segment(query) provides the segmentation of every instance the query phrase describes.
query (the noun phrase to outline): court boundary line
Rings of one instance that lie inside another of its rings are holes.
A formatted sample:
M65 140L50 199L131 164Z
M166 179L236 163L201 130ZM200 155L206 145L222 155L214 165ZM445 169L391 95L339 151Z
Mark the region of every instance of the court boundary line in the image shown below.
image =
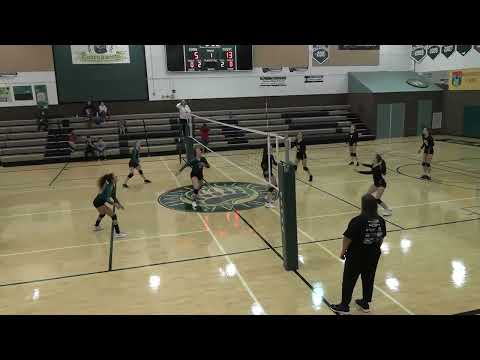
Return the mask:
M65 170L69 163L68 159L67 161L63 167L62 167L58 173L51 181L48 186L51 187L52 185L62 173Z
M16 286L35 283L40 282L45 282L65 279L92 275L99 274L106 274L119 271L124 271L142 268L150 267L173 264L191 261L204 260L226 256L231 256L254 252L269 250L268 248L261 248L259 249L254 249L235 252L224 254L211 255L199 257L183 259L140 265L124 267L114 268L110 271L106 270L101 270L93 272L74 274L48 278L31 280L25 281L8 283L4 284L0 284L0 288L5 287Z

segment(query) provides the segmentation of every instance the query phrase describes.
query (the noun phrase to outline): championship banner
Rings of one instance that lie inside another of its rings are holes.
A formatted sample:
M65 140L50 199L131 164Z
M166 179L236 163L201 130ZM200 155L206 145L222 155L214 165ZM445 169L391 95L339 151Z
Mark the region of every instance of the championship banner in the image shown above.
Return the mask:
M0 102L11 102L11 100L10 87L0 87Z
M414 61L418 63L422 61L426 56L426 45L412 45L411 56L411 57Z
M457 48L457 52L464 56L472 49L472 45L457 45L456 48Z
M429 45L427 49L427 54L433 61L440 53L440 46L438 45Z
M71 45L72 64L126 64L130 63L129 45Z
M322 64L326 62L328 60L329 56L329 45L313 45L313 60L318 64Z
M35 85L34 88L37 104L39 107L46 108L48 107L48 99L47 86L45 85Z
M441 49L441 53L448 59L455 51L455 45L442 45Z
M480 90L480 67L475 69L468 69L453 71L449 72L449 90Z
M338 49L341 50L378 50L380 49L380 45L338 45Z

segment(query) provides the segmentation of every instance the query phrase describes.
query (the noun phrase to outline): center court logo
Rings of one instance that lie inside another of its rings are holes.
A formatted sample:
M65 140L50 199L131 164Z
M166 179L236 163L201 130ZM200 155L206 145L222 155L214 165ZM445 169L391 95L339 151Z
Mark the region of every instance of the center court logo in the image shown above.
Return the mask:
M200 198L197 202L198 206L195 212L229 212L235 209L240 210L244 210L256 208L264 206L268 188L264 185L241 182L214 182L203 185L200 191ZM192 206L193 189L192 186L184 186L165 193L159 196L158 201L162 206L179 211L184 211L189 212L193 211Z

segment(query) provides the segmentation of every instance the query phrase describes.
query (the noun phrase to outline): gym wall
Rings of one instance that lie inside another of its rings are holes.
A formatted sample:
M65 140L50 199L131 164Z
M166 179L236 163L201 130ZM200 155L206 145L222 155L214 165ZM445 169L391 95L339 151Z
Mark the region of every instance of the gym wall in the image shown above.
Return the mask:
M110 101L148 100L148 93L144 47L143 45L129 45L130 57L130 64L88 64L74 65L72 62L72 56L70 46L60 45L54 45L53 50L59 102L61 103L80 102L85 102L90 99L97 101L101 100Z

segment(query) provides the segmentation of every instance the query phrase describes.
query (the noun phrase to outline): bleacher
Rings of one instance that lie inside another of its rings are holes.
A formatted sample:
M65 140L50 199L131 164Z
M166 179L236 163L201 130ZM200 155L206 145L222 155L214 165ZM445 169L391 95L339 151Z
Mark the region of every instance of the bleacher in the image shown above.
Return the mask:
M153 155L177 153L180 145L179 136L178 113L162 113L119 115L113 116L103 124L89 126L87 118L79 117L57 118L49 119L49 132L37 132L37 120L24 120L0 121L0 157L2 166L8 166L84 160L85 138L88 134L94 138L102 137L107 146L105 153L107 158L115 158L128 157L136 141L140 139L145 141L143 151ZM343 142L351 124L355 124L360 134L360 141L375 139L374 135L366 128L357 115L351 113L350 105L330 105L328 106L318 106L279 108L270 108L267 115L264 109L247 109L208 111L196 112L197 115L218 121L267 132L271 131L283 135L295 136L298 131L302 130L306 144L315 144L333 142ZM244 149L259 147L265 143L265 137L253 133L249 133L215 124L208 123L210 130L210 140L209 147L215 150ZM68 147L68 134L73 128L78 138L75 151L71 153ZM118 119L126 119L127 135L119 135ZM199 139L199 128L204 124L200 121L194 121L194 133ZM68 126L63 126L64 120L68 120Z

